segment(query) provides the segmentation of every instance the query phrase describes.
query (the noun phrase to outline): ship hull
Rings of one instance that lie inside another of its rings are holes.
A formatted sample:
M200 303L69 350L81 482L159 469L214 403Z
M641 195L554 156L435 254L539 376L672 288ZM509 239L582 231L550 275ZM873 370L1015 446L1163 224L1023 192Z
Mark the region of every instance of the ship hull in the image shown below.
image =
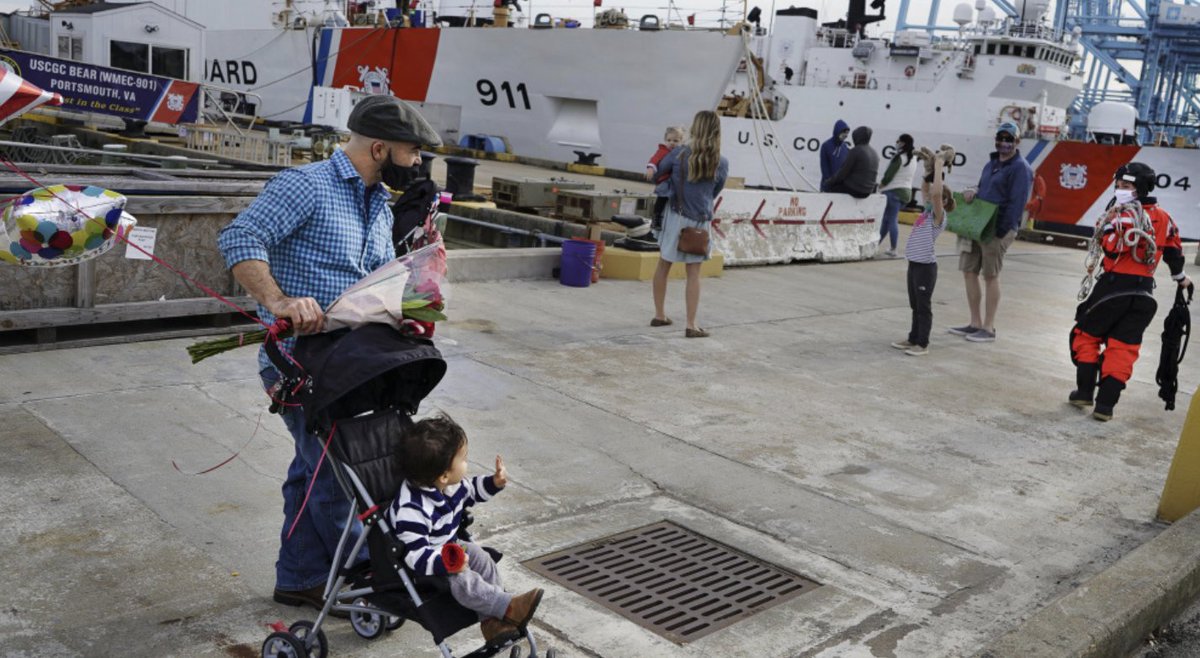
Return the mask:
M1033 216L1043 227L1075 233L1086 232L1101 214L1112 195L1112 175L1119 166L1131 161L1144 162L1158 173L1158 189L1154 192L1163 208L1172 214L1185 239L1200 239L1200 180L1190 181L1190 173L1200 169L1200 150L1154 147L1104 145L1091 143L1026 139L1019 146L1046 188L1040 200L1034 199ZM744 176L748 186L813 188L820 184L819 145L831 136L832 121L827 124L794 122L758 128L748 119L724 119L723 124L723 149L731 163L731 175ZM957 149L956 163L946 180L954 190L977 186L982 167L995 147L992 137L875 125L873 145L881 154L884 162L894 154L894 141L902 131L912 135L916 144L935 147L946 142ZM795 173L784 158L785 154L804 177ZM759 144L772 145L760 150Z

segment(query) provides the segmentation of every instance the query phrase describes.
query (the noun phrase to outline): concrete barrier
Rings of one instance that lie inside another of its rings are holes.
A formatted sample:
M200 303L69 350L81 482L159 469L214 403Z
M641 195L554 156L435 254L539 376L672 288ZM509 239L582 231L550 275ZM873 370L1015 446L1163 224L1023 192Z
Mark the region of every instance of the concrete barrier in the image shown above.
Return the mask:
M755 190L724 190L718 199L712 229L714 248L724 253L726 265L751 265L810 260L824 262L862 260L874 256L878 242L878 224L886 204L886 198L878 193L862 200L843 194L803 193Z

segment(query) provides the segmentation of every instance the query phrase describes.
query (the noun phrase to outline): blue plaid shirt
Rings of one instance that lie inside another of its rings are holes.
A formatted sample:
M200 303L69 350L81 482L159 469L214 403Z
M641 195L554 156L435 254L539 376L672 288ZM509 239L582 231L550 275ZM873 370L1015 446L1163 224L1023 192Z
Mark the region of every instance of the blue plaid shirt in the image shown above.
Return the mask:
M218 245L229 268L244 260L260 260L269 263L271 273L285 295L292 297L312 297L326 309L345 289L395 257L391 236L393 217L388 204L390 196L379 183L368 191L359 174L343 151L337 150L329 160L284 170L269 181L260 195L219 234ZM263 322L271 323L276 319L260 303L258 313ZM270 366L264 350L259 350L260 369Z

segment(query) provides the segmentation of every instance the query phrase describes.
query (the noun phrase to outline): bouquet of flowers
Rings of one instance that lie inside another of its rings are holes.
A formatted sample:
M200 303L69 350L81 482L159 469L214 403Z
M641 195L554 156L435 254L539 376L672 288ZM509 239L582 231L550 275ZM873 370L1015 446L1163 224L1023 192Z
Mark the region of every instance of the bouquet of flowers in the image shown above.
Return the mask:
M325 332L348 327L354 328L373 322L389 323L407 335L432 337L435 323L446 319L444 313L446 297L446 252L442 242L438 240L390 262L362 279L342 293L326 310ZM193 363L243 345L263 343L270 332L268 328L189 345L187 349Z

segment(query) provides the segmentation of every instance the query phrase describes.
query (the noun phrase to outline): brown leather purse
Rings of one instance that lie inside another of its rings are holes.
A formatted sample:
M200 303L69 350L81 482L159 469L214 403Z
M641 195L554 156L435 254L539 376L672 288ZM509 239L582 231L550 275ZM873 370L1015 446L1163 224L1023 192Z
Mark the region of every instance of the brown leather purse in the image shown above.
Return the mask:
M682 253L693 255L707 256L709 251L709 233L707 228L685 226L681 229L677 244L677 250ZM682 217L691 221L683 212L682 193L680 189L681 185L673 185L674 211ZM685 149L680 159L680 172L682 181L686 181L686 159L690 151Z
M681 229L677 247L678 251L686 254L707 256L709 247L709 233L705 228L689 227L686 226Z

